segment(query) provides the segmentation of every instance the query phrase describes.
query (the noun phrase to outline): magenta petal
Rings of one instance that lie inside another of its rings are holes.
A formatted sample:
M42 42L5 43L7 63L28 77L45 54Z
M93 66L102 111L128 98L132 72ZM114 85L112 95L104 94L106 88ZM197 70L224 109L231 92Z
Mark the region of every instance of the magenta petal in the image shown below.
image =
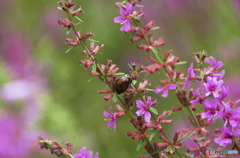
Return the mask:
M157 94L163 91L163 88L160 87L155 89L155 93Z
M108 128L113 127L115 132L116 128L116 121L114 120L110 121L109 121L107 125Z
M151 115L150 112L146 111L145 114L145 118L144 116L145 122L150 122Z
M108 122L107 127L109 128L113 126L114 122L113 120L112 120Z
M211 92L208 92L204 95L208 96L211 95Z
M87 152L86 147L82 147L80 150L80 153L86 153Z
M216 91L212 92L213 96L215 97L219 97L219 96L218 92L214 92Z
M142 101L138 100L136 102L136 106L139 108L145 108L145 105Z
M208 118L209 117L209 113L207 112L203 112L202 114L201 112L201 116L204 120L204 118Z
M234 131L233 136L239 136L240 134L240 130L238 129Z
M124 32L128 32L130 29L131 25L130 24L130 20L127 20L121 28L120 30Z
M166 98L168 95L168 90L164 90L162 96L162 97Z
M136 112L137 116L143 115L145 112L145 110L141 109L137 111Z
M122 7L120 9L120 14L125 17L126 16L127 16L125 9Z
M221 146L227 146L227 145L232 143L232 140L228 138L218 137L219 138L215 138L214 141Z
M230 123L232 127L236 127L238 125L236 121L232 119L229 119L229 123Z
M169 84L168 87L168 89L172 89L170 90L176 89L177 86L173 84Z
M97 152L94 156L94 158L99 158L98 154Z
M147 100L147 106L151 106L152 104L151 97L148 97Z
M117 16L119 17L115 17L114 20L115 23L121 23L127 20L125 17Z
M107 117L111 118L111 114L107 113L109 112L104 111L103 115L106 117Z
M129 15L130 13L131 15L132 9L132 4L130 3L128 3L126 7L126 13L125 11L126 15L125 16Z

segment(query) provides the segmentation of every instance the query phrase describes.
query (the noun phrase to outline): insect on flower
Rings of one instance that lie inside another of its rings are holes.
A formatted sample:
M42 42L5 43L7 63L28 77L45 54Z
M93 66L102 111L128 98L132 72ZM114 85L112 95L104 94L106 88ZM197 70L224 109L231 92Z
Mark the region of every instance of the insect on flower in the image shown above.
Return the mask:
M113 89L118 93L116 94L120 94L126 91L131 83L132 83L132 80L129 74L125 74L120 76L116 79L116 80L113 85Z

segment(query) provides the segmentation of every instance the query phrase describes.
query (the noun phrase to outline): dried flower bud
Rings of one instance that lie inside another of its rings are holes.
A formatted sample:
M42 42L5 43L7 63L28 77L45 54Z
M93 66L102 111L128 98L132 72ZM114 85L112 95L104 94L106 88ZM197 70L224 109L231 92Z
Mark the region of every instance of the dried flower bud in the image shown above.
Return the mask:
M67 19L62 19L64 20L58 20L58 24L61 25L63 25L65 27L70 27L74 25L72 22Z
M75 46L80 44L80 41L78 40L67 38L66 41L67 42L69 46Z
M80 8L76 9L78 10L72 11L70 12L70 16L73 17L79 14L80 13L82 13L84 11Z
M147 51L149 54L152 50L152 46L144 45L138 45L137 48Z
M153 21L151 21L142 28L146 31L147 31L151 29L151 27L152 29L155 24L155 21L151 20Z

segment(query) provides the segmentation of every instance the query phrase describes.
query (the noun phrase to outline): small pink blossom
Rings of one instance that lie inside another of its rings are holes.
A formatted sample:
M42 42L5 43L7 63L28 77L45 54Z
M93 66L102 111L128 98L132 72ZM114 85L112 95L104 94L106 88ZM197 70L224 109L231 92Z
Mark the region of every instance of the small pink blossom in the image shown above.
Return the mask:
M121 5L120 9L120 13L122 16L115 17L114 20L115 23L119 23L123 24L123 25L120 30L124 32L128 32L130 30L131 24L130 26L130 21L132 18L133 17L129 15L132 13L132 4L128 3L126 6L126 9L124 9Z

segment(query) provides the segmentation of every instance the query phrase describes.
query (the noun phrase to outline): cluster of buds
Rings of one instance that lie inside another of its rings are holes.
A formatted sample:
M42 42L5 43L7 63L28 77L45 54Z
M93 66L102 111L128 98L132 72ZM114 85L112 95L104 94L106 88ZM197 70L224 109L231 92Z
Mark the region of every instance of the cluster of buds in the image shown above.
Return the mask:
M51 153L57 155L59 157L69 158L73 157L72 154L72 145L70 143L66 143L66 149L63 148L61 144L55 141L49 140L51 139L46 139L46 140L41 137L39 137L39 141L35 144L41 145L40 146L41 149L45 149L50 150Z
M148 134L143 134L136 132L127 132L127 136L131 136L133 140L140 139L140 140L150 137L150 135Z

